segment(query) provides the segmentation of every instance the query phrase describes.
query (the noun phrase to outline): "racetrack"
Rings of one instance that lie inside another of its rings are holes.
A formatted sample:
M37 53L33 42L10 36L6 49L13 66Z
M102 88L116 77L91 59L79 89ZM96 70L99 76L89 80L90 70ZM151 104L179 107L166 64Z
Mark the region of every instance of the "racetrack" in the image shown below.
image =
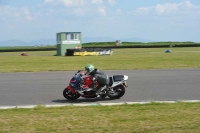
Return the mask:
M70 79L76 71L70 72L50 72L28 73L0 73L0 106L7 106L28 105L49 104L72 103L84 103L107 102L123 102L142 101L146 101L153 100L151 101L182 100L200 100L200 69L173 69L171 70L139 70L109 71L105 71L109 76L113 75L124 74L130 76L127 82L129 86L127 90L125 95L120 99L114 100L107 98L105 100L93 99L89 99L81 98L75 101L69 101L64 98L62 94L64 88L67 86Z

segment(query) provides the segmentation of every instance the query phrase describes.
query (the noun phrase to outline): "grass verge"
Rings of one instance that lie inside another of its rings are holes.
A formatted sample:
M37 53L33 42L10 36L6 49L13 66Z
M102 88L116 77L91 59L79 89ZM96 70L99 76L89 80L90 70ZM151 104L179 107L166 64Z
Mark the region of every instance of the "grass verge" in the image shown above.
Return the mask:
M138 48L126 49L114 49L114 54L110 56L66 56L52 56L56 54L56 51L32 52L27 52L29 56L20 56L21 52L12 52L0 53L0 72L29 72L52 71L61 71L78 70L83 69L84 66L89 63L94 64L98 68L104 70L123 70L146 69L163 69L186 68L200 68L200 47L195 47L191 48L170 48L173 53L165 53L166 48L148 48L142 49Z
M199 133L200 129L200 103L178 103L174 104L164 103L150 103L152 104L138 105L131 105L109 106L100 106L78 107L71 106L52 108L47 108L39 106L33 109L16 109L0 110L0 133L17 133L21 132L26 133L67 133L65 132L74 133L94 133L92 132L101 133L148 133L167 133L171 132L178 133Z

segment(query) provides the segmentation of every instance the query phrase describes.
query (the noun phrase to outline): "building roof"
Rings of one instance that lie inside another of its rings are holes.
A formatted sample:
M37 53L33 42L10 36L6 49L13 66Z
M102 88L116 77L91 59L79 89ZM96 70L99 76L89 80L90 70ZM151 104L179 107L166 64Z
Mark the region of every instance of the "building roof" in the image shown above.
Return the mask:
M60 32L56 34L63 33L82 33L80 32Z

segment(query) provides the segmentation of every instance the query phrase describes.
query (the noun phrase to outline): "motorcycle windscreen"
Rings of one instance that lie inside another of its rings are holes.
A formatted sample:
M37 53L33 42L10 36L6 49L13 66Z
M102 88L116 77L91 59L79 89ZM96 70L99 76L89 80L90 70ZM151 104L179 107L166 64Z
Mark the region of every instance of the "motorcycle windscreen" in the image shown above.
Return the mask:
M81 75L74 75L70 81L70 85L72 88L76 88L79 82L80 76Z

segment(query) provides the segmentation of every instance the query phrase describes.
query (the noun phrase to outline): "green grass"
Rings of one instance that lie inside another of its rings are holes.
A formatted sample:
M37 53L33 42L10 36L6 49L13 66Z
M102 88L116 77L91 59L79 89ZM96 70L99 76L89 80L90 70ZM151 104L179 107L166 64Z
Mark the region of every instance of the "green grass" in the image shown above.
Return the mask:
M0 46L0 50L21 50L22 49L26 50L33 49L31 50L36 49L44 49L55 48L56 50L56 46L54 45L51 45L47 46Z
M161 45L159 46L166 45L170 45L168 46L173 45L181 45L179 44L184 45L182 44L187 45L193 44L197 44L199 43L189 42L150 42L146 43L140 42L122 42L122 46L137 46L135 45L141 46L146 45L150 46ZM115 46L116 44L116 42L91 42L89 43L85 43L81 46L86 47L86 46L88 47L92 47L107 46Z
M83 69L84 66L89 63L94 64L98 68L104 70L125 70L148 69L164 69L187 68L200 68L200 47L194 47L192 48L170 48L172 51L172 53L165 53L166 48L148 48L142 49L138 48L126 49L114 49L114 54L110 56L54 56L56 53L56 51L32 52L27 52L29 56L20 56L21 52L0 52L0 72L29 72L52 71L63 71L76 70Z
M141 105L104 106L82 107L73 107L75 106L52 108L46 108L39 106L33 109L16 109L0 110L0 133L69 133L116 133L199 133L200 129L200 103L187 103L165 104L151 103L153 104ZM51 71L65 71L82 69L88 63L92 63L97 67L104 70L122 70L145 69L158 69L191 68L200 68L200 47L193 48L170 48L173 53L163 53L167 48L135 49L114 49L114 55L108 56L73 56L69 57L55 56L56 51L37 52L27 52L29 56L20 56L21 52L0 52L0 72L28 72Z
M0 110L0 133L62 133L124 133L199 133L200 129L200 103L187 103L165 104L161 104L151 103L153 104L139 105L132 105L110 106L75 107L69 106L67 107L49 108L40 107L32 109L18 109Z

